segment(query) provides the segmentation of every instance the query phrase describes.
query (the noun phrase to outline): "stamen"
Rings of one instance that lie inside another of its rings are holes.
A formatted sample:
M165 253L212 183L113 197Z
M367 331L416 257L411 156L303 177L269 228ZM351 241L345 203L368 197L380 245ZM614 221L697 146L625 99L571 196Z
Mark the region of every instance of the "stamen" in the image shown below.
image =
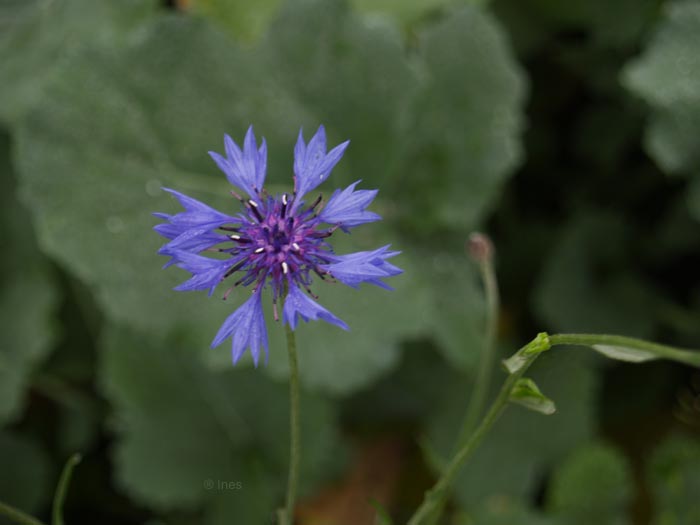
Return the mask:
M289 270L288 264L285 262L283 262L281 263L283 274L287 274Z
M226 291L223 296L223 300L227 300L227 298L231 292L232 292L235 287L235 285L226 290Z
M279 321L279 317L278 312L277 305L276 301L273 301L273 317L275 321Z
M231 190L230 191L230 192L235 198L241 202L244 202L244 199L238 194L235 191Z
M309 207L309 210L313 210L321 203L323 199L323 195L321 194L320 193L315 202Z
M221 226L217 228L224 231L226 231L237 232L241 230L239 228L223 226Z
M315 238L320 239L326 238L331 236L337 228L335 227L334 227L324 231L313 232L310 236Z
M264 252L263 251L266 249L263 247L261 247L257 249L253 252L257 254Z
M264 219L263 218L258 209L258 204L254 201L251 199L247 201L247 204L249 208L253 213L258 220L258 221L262 223Z
M295 242L291 244L293 245L291 246L295 249L293 250L300 251L300 246Z
M282 199L281 218L283 219L285 218L287 205L288 204L287 195L288 194L284 193L282 195Z
M247 238L243 238L239 235L231 235L229 238L234 241L243 244L251 243L252 242L251 240Z
M222 281L240 269L245 265L247 261L244 259L235 265L226 272L222 278Z

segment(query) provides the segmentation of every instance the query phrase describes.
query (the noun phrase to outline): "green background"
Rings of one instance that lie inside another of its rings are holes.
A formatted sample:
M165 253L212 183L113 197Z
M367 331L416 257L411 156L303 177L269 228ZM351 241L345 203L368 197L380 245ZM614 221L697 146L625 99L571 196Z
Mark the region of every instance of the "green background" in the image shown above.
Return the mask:
M352 326L348 334L321 322L299 328L304 441L301 525L372 524L371 499L378 499L399 524L406 520L436 476L423 452L448 453L465 410L483 342L484 301L476 267L463 250L468 234L477 228L493 236L502 301L497 350L505 357L540 331L612 332L700 348L700 6L697 0L507 0L482 1L414 0L183 0L174 4L146 0L0 0L0 499L47 520L58 472L71 452L83 453L65 505L67 524L270 524L284 493L287 463L287 371L282 327L269 321L271 363L255 370L247 359L234 369L227 347L207 348L219 325L241 299L171 291L186 275L175 268L163 271L152 211L175 212L179 206L160 187L173 187L225 210L233 209L226 181L206 153L223 150L224 132L240 141L250 123L269 142L268 185L275 192L289 187L295 134L325 124L332 145L350 138L350 148L321 190L327 194L356 180L381 192L372 208L386 219L334 240L340 252L393 244L405 274L394 279L395 292L316 285L322 303ZM700 373L664 362L635 365L609 362L578 349L559 349L537 361L532 375L559 410L548 418L514 406L502 419L454 487L444 524L615 524L693 525L700 522ZM207 480L230 482L237 488L207 489ZM392 452L369 462L366 456L383 445ZM354 496L351 513L338 494Z

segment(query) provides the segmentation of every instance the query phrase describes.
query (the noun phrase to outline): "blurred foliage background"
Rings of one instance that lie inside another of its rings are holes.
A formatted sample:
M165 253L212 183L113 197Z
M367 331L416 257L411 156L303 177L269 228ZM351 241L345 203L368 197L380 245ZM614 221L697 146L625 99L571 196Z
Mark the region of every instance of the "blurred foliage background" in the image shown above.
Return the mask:
M232 206L224 179L205 152L221 149L225 131L239 141L250 123L270 144L268 180L276 190L290 182L293 143L300 125L309 133L323 122L333 143L350 138L350 148L323 191L363 178L365 187L381 189L375 209L387 219L342 239L339 248L360 249L390 242L403 252L397 263L407 270L391 292L316 286L324 304L352 326L349 333L318 323L301 327L299 338L303 386L303 499L297 520L304 525L373 524L372 499L381 502L399 522L405 520L435 478L418 442L449 452L464 412L482 343L484 302L477 271L462 248L470 231L480 228L493 236L503 302L498 345L504 356L541 331L610 331L698 349L700 338L700 2L694 0L497 0L489 1L414 0L0 0L0 269L0 499L45 519L61 467L71 452L83 452L65 506L67 524L270 524L286 483L288 416L282 329L270 321L271 363L256 370L248 362L233 369L227 349L207 346L233 304L170 290L186 276L176 269L162 272L152 212L178 209L160 186L176 187L223 209ZM467 525L700 524L700 373L661 361L642 365L615 364L573 348L545 355L532 373L560 410L548 418L511 407L457 483L444 523Z

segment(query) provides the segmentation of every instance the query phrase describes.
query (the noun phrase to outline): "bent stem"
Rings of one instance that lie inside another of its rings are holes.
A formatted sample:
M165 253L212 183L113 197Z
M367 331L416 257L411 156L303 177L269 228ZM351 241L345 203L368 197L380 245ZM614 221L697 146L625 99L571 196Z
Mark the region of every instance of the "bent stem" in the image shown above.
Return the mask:
M473 430L483 412L489 387L495 359L495 346L500 304L499 289L492 256L488 254L479 258L479 265L486 303L486 311L485 336L477 373L463 421L454 446L456 451L463 446ZM434 507L430 519L426 521L430 525L436 525L445 503L443 494L441 501Z
M497 280L494 269L493 260L489 257L479 263L484 288L487 308L486 334L478 371L472 394L456 445L458 447L462 446L473 430L483 411L490 383L493 368L495 353L495 344L500 300Z
M672 360L696 367L700 367L700 352L691 350L682 349L630 337L616 335L600 334L556 334L549 337L551 345L575 345L592 347L596 345L600 345L629 348L651 353L657 358Z
M479 446L484 438L503 412L508 404L513 387L537 358L539 353L527 354L527 360L521 368L507 377L497 397L479 425L473 433L452 459L437 482L426 494L422 503L406 525L422 525L429 522L428 520L437 520L442 509L443 502L451 485L461 469ZM521 352L537 342L536 339L522 347Z
M52 511L52 525L63 525L64 523L62 515L63 506L74 468L80 462L82 458L80 454L73 454L68 460L61 474L57 488L54 497Z
M62 512L63 506L74 468L81 460L80 454L74 454L68 460L61 474L54 496L52 510L52 525L63 525ZM0 502L0 514L5 516L17 523L27 525L44 525L44 523L29 515L7 504Z
M289 359L290 411L290 463L286 501L286 508L284 512L282 523L284 525L293 525L295 504L299 471L300 456L299 389L299 381L295 334L288 323L286 329L287 346Z

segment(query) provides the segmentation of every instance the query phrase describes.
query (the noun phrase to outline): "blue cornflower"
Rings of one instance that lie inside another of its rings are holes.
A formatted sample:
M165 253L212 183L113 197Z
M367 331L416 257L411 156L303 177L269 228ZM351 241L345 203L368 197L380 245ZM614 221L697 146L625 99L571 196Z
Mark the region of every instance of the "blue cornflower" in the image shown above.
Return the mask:
M270 286L274 318L279 321L278 302L283 299L282 320L295 330L299 320L321 319L347 330L347 324L315 301L317 297L310 290L313 274L324 280L336 281L355 287L364 282L390 289L381 279L399 274L403 271L386 260L398 254L385 246L376 250L342 255L335 255L327 239L338 229L347 232L350 228L382 219L378 214L366 210L377 194L377 190L355 190L359 180L343 190L336 190L323 207L321 194L309 205L302 199L328 178L350 142L344 142L327 152L325 131L322 125L307 145L300 130L294 153L294 193L271 196L264 189L267 160L267 148L264 138L259 148L251 126L246 134L242 150L227 134L224 139L226 156L210 151L211 156L231 184L246 193L245 197L231 192L244 206L244 212L233 215L220 212L197 200L170 189L165 189L178 199L185 211L172 215L155 213L167 222L157 225L154 230L169 240L158 253L172 257L165 267L174 264L190 272L192 277L174 289L179 290L209 290L210 296L219 284L230 278L234 284L224 293L224 299L236 286L252 286L252 296L226 319L212 343L214 348L231 336L233 362L237 363L248 347L257 366L261 347L268 356L267 334L261 299L263 289ZM225 258L204 257L203 252L217 252Z

